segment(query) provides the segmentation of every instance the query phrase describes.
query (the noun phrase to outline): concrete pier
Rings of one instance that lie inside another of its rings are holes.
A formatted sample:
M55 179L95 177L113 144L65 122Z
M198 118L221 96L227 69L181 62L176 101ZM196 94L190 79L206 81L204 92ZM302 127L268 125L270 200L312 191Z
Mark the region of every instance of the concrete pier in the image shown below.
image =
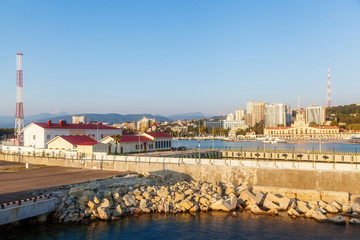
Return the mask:
M29 218L49 213L54 211L55 209L56 204L58 200L55 198L52 198L48 199L39 199L35 202L33 201L25 202L20 205L9 205L4 207L4 209L0 209L0 225L2 225L10 223Z

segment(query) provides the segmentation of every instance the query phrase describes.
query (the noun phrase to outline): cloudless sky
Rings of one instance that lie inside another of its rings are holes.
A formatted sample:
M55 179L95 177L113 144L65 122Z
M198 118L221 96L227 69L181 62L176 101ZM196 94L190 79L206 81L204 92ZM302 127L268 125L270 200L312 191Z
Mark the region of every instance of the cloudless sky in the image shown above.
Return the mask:
M301 94L302 107L312 104L326 105L327 70L330 66L333 102L334 106L360 102L360 0L281 0L215 1L209 0L75 1L0 1L0 115L13 115L15 111L16 93L16 52L23 52L24 86L24 116L45 112L92 113L148 113L165 115L198 111L211 115L226 113L246 106L246 101L255 100L273 103L286 103L297 107L297 94Z

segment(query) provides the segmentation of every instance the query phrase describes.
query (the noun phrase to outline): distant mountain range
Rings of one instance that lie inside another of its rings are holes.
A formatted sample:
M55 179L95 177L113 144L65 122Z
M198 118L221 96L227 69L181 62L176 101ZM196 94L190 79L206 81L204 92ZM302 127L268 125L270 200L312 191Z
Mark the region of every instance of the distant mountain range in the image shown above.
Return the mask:
M194 112L192 113L188 113L178 114L167 116L168 119L173 120L197 120L201 118L203 118L203 113L199 112Z
M26 116L24 123L26 125L32 122L42 122L42 120L56 117L57 116L66 115L69 113L63 112L59 112L61 113L54 114L48 113L44 113L28 116ZM13 128L15 123L15 119L14 116L0 116L0 128Z
M195 112L191 113L188 113L172 115L165 117L166 116L147 114L127 114L125 115L113 113L105 114L95 114L97 113L89 114L75 114L78 116L86 115L86 121L93 121L106 123L113 124L127 122L134 122L139 120L144 117L149 118L154 118L160 122L178 120L189 120L194 119L196 120L201 118L203 114L199 112ZM57 114L45 113L29 116L25 116L25 126L32 122L46 122L50 120L57 123L61 119L63 119L70 123L74 114L70 114L63 112ZM0 128L14 128L14 116L0 116Z

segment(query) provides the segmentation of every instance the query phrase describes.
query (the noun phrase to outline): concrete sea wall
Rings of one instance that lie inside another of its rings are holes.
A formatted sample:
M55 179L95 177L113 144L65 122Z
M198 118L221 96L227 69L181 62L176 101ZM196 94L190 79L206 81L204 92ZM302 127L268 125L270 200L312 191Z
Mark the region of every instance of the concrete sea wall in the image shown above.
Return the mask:
M305 169L289 168L280 168L281 162L272 162L269 167L261 162L252 159L253 163L250 167L241 165L242 161L227 162L223 160L200 159L180 159L156 158L118 156L112 160L76 160L60 158L42 157L26 157L0 154L0 160L20 162L27 162L31 164L41 164L46 165L92 169L115 170L122 171L147 172L177 179L198 180L212 182L228 182L234 185L244 184L255 187L260 186L271 192L271 189L277 189L273 192L286 192L288 196L298 197L303 196L303 198L308 199L312 196L317 199L324 199L328 196L341 202L346 202L356 195L360 195L360 184L357 183L357 179L360 179L360 172L356 166L352 165L351 171L331 170L322 170L314 168ZM298 196L293 195L300 191L308 192ZM289 189L298 189L298 191L292 191Z

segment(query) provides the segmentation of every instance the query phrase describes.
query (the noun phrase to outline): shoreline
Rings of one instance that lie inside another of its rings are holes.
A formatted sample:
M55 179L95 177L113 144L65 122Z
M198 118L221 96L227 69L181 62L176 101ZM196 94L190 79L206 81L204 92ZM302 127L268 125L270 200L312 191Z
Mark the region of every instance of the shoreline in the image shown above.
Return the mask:
M235 217L243 211L258 215L281 216L286 215L294 219L303 217L316 220L320 222L328 222L336 224L360 224L360 204L354 202L348 205L343 205L335 201L328 203L320 200L308 202L293 198L287 198L278 194L273 194L269 192L261 192L253 193L251 188L244 185L234 186L227 183L214 183L191 181L192 182L183 181L165 180L159 176L146 174L129 174L122 177L115 177L83 183L36 191L33 193L40 194L50 193L59 200L56 210L45 218L40 216L29 221L33 223L39 223L49 221L62 224L75 223L83 224L95 221L114 221L119 220L125 216L160 213L169 214L195 214L201 212L227 212Z

